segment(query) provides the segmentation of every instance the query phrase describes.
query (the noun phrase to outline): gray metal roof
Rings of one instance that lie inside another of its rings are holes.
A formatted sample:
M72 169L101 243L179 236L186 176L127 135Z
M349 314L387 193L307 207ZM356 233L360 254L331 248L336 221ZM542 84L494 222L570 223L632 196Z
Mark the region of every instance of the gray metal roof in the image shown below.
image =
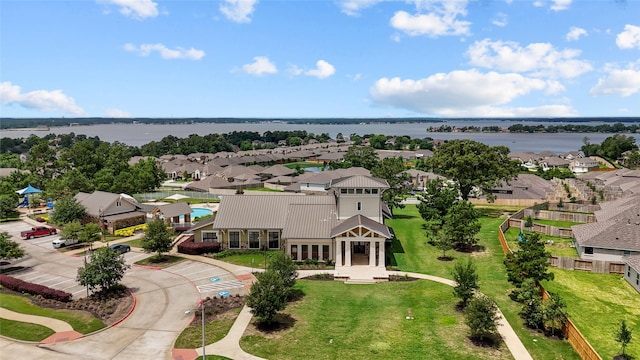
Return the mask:
M287 211L285 223L282 234L282 238L287 239L291 238L304 239L327 239L330 237L332 228L337 224L337 218L336 209L334 204L313 204L309 205L297 204L289 204Z
M290 195L232 195L222 197L214 226L215 229L284 229L287 217L288 206L292 204L317 205L333 205L335 209L335 201L333 196L321 195Z
M362 226L381 235L386 238L391 238L391 234L388 227L369 218L358 214L347 219L342 222L331 231L330 237L334 237L344 232L352 229L359 226Z
M333 179L331 183L331 188L374 188L385 189L390 188L386 180L363 175L356 175L345 178Z

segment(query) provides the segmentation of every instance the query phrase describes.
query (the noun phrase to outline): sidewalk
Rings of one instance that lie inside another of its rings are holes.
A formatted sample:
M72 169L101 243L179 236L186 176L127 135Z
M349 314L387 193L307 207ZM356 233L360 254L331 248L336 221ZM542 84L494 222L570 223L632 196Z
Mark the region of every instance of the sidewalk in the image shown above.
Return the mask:
M67 341L83 337L84 335L75 331L70 324L60 320L47 317L25 314L16 312L0 307L0 318L10 320L28 323L37 324L52 329L55 333L39 343L46 344L54 343L60 341Z

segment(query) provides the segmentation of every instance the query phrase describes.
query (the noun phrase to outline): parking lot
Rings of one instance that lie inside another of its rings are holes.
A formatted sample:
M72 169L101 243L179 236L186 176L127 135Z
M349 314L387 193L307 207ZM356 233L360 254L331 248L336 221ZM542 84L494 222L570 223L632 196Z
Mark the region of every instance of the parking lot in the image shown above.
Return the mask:
M186 260L165 269L167 271L185 278L194 284L198 291L203 297L224 296L234 295L242 293L244 288L244 284L227 271L209 264Z

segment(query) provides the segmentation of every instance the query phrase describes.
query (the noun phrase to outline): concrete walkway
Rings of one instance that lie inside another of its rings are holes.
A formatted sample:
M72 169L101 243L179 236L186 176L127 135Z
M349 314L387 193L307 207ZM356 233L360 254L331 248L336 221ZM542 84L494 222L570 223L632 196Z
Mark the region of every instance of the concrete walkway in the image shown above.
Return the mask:
M41 341L41 343L49 344L54 342L71 340L83 337L83 334L76 332L71 325L61 320L47 317L25 314L16 312L0 307L0 318L10 320L40 325L51 329L56 333Z

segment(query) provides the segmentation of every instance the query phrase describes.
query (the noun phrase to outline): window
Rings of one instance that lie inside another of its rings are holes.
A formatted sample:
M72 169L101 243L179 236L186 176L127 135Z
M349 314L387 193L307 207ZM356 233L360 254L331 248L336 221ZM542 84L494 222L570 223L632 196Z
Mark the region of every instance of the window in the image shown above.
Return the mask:
M364 193L367 194L371 194L371 189L367 188L365 190L364 188Z
M316 260L320 259L319 258L318 249L319 251L319 245L312 245L312 258Z
M342 188L341 190L341 194L347 194L347 189L346 188Z
M298 259L298 246L296 245L291 245L291 257L294 261Z
M356 194L362 194L363 193L363 189L356 189Z
M326 261L326 260L330 259L329 249L329 245L322 245L322 249L323 256L322 254L322 259Z
M374 189L376 188L372 189L371 188L372 194L378 194L378 189Z
M362 204L361 202L357 202L357 211L361 211L362 209Z
M308 258L308 245L301 245L302 258L300 259L304 260Z
M268 234L268 245L269 249L278 249L280 248L279 237L279 232L275 231L269 231Z
M630 279L631 275L631 268L628 264L627 267L627 277L629 277Z
M593 247L585 247L585 254L592 255L593 255L594 251L593 253Z
M122 206L122 202L119 200L117 201L116 202L116 206L118 207Z
M260 233L257 231L249 231L248 235L249 241L249 249L259 249L260 247Z
M203 243L204 242L217 242L218 240L218 232L214 231L202 231L201 235Z
M347 189L347 193L350 194L354 194L354 189Z
M233 249L239 249L240 247L240 232L238 231L230 231L228 235L228 239L229 245L228 243L228 248Z
M623 256L631 255L629 254L632 253L628 250L624 250L623 252Z

